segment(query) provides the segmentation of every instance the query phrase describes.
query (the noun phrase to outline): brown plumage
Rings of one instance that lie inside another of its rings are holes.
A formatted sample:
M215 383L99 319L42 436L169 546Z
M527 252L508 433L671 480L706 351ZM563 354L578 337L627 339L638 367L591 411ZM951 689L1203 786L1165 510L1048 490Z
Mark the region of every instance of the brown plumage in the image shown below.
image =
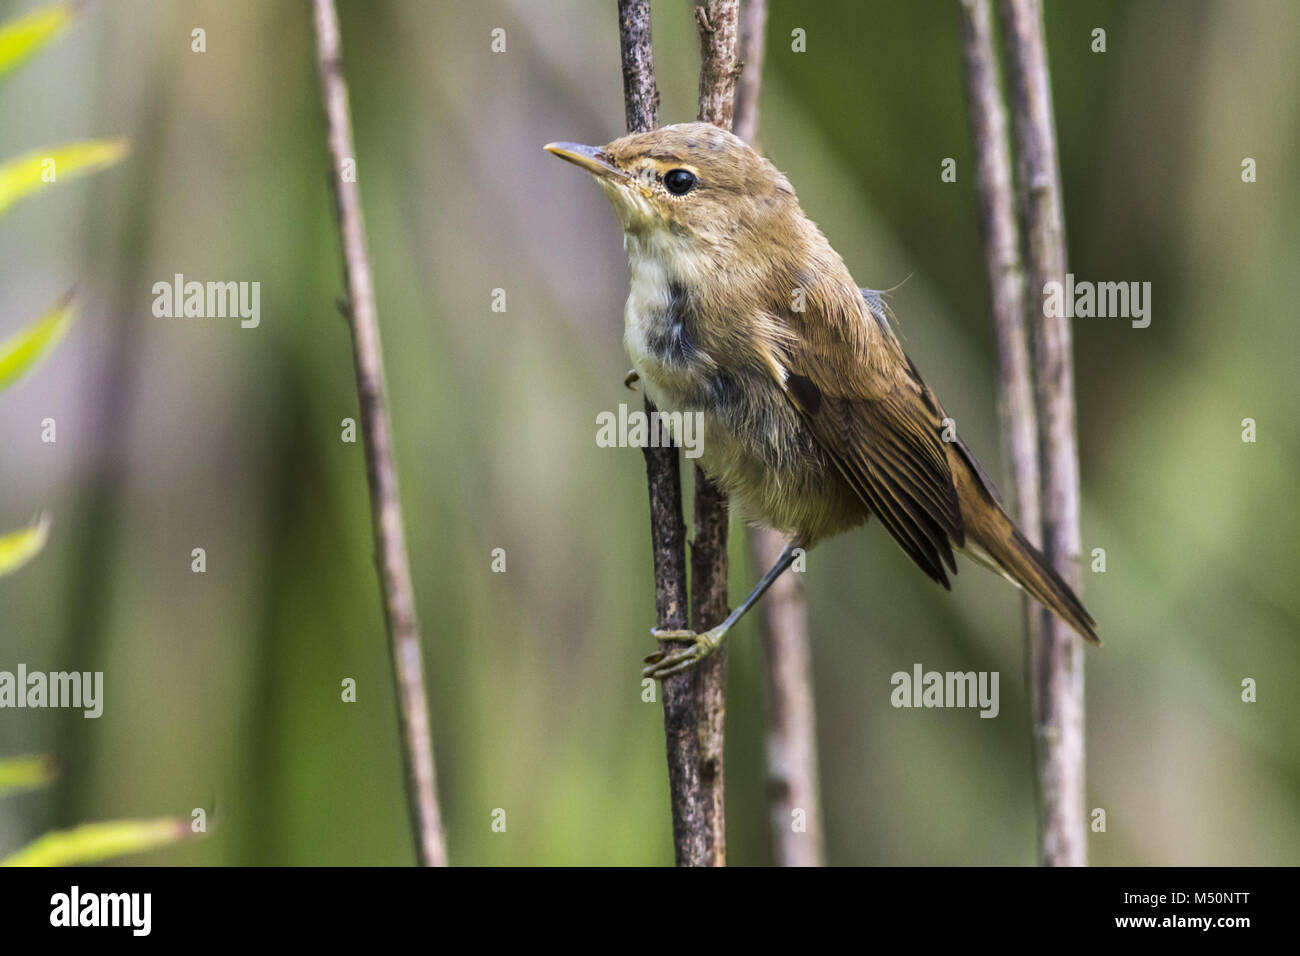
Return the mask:
M878 297L860 290L839 255L802 211L790 183L775 167L736 137L706 123L688 123L625 137L599 148L556 143L546 148L594 173L610 199L624 228L632 287L626 307L626 345L647 393L663 411L704 412L703 467L749 519L784 532L805 548L875 516L920 569L947 588L956 548L998 571L1035 597L1090 641L1097 641L1093 619L1043 556L1015 529L971 452L953 435L942 406L900 346Z

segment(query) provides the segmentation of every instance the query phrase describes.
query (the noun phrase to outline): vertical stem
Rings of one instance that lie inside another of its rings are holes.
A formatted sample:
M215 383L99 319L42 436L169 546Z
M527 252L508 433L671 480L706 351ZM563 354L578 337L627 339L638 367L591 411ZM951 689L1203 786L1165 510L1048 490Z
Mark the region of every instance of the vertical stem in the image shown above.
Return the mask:
M739 53L741 71L736 84L733 132L741 139L752 145L757 133L759 115L758 104L761 85L767 10L767 0L744 0L741 10Z
M725 494L696 468L695 537L692 554L692 627L697 633L720 624L728 613L727 586L728 557L727 544L728 512ZM705 660L697 669L698 720L701 753L701 783L705 791L703 805L706 816L711 866L725 866L725 817L724 762L726 657L724 647ZM732 126L738 65L738 0L699 0L695 9L701 47L698 119L727 129Z
M700 752L700 783L709 866L724 866L726 861L724 748L726 703L725 696L727 655L725 644L698 665L696 670L697 727ZM691 555L692 583L692 629L698 633L720 624L729 612L727 596L728 551L727 547L729 515L726 496L700 468L695 468L694 538Z
M814 697L811 673L811 646L808 633L806 605L800 574L790 571L775 581L758 609L765 650L767 705L766 757L769 828L774 862L779 866L821 866L825 863L816 742ZM757 528L752 535L752 548L758 568L771 567L785 545L779 533Z
M1042 540L1038 492L1039 477L1036 415L1033 400L1033 382L1025 327L1024 276L1020 253L1020 235L1015 216L1014 183L1007 137L1007 121L993 39L990 0L958 0L962 17L967 99L973 145L981 231L984 243L999 358L999 406L1005 454L1012 470L1007 506L1023 532L1036 544Z
M764 650L767 719L765 748L769 829L773 861L780 866L821 866L825 863L816 749L815 714L806 600L799 573L790 572L777 579L757 609ZM733 132L751 145L757 137L759 98L767 7L766 0L744 0L741 7L740 54L743 69L737 82ZM758 569L771 567L786 544L779 533L757 527L751 531L751 548Z
M340 233L360 414L362 422L376 559L397 690L399 721L407 781L407 795L419 864L441 866L447 863L436 796L436 781L418 624L404 534L371 269L356 178L343 175L344 164L355 157L346 85L342 67L340 32L333 0L314 0L319 75L325 112L332 187Z
M664 679L661 686L668 765L675 857L678 866L709 866L711 842L706 798L701 781L701 744L697 726L698 705L695 670L689 670ZM677 448L670 446L644 449L650 503L657 625L660 629L683 630L689 624L685 552L685 528L681 507L681 479ZM645 403L648 418L657 411L648 398Z
M1018 158L1017 179L1027 263L1027 303L1036 376L1035 389L1039 449L1042 463L1041 485L1043 552L1077 594L1081 589L1078 462L1076 441L1071 332L1067 318L1046 315L1043 296L1047 282L1064 282L1066 251L1056 140L1040 0L998 0ZM1031 689L1040 795L1041 862L1046 865L1085 865L1086 859L1085 771L1082 644L1066 624L1042 611L1043 638L1031 656Z
M1004 457L1009 464L1011 477L1006 507L1028 540L1041 547L1042 533L1039 494L1039 456L1033 380L1025 324L1024 276L1015 206L1014 181L1007 138L1007 119L993 36L991 0L959 0L963 31L963 54L982 237L984 244L999 358L999 407ZM1027 594L1022 599L1025 634L1026 683L1033 687L1034 664L1042 644L1042 611ZM1031 713L1032 740L1037 764L1037 719Z
M662 691L675 857L678 866L704 866L709 862L709 831L701 787L700 743L697 728L696 675L689 670L663 680ZM644 447L649 494L657 624L660 629L683 630L689 625L684 523L681 506L681 482L678 450L673 447ZM618 7L627 132L646 132L656 127L659 97L654 75L649 0L619 0ZM657 411L648 398L644 404L648 417Z
M619 0L618 6L620 30L620 43L625 105L626 128L629 133L646 132L658 126L659 95L654 74L649 0Z
M701 62L698 119L728 130L732 129L737 81L740 70L738 55L738 0L697 0L695 11L701 46Z

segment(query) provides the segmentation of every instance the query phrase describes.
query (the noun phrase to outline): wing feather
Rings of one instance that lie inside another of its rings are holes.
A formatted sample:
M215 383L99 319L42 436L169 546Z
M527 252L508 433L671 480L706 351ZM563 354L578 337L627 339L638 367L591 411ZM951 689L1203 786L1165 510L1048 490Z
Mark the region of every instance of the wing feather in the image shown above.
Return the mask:
M942 430L944 417L939 404L897 342L887 324L872 320L864 304L856 314L845 314L839 321L861 322L852 335L834 334L812 316L803 316L797 346L788 350L779 366L785 370L784 389L817 441L855 492L918 566L940 584L949 587L945 566L956 573L953 545L964 546L965 533ZM867 357L832 355L831 348L844 349L856 341ZM848 368L850 375L835 374Z

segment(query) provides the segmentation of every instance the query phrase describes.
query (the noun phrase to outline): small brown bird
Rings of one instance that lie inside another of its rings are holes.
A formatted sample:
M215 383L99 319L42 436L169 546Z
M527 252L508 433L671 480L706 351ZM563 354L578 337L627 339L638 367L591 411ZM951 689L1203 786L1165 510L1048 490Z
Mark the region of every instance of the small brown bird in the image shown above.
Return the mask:
M700 465L748 519L787 534L790 544L745 601L719 626L705 633L656 632L657 636L692 638L690 646L649 656L644 675L661 678L692 666L721 645L728 631L793 561L796 552L875 517L928 576L948 588L956 548L1020 586L1091 642L1097 642L1094 621L1068 586L1001 509L991 484L967 447L956 437L938 400L900 346L878 294L859 289L839 255L803 211L788 180L775 166L731 133L705 123L685 123L617 139L603 147L554 142L545 149L593 174L606 193L625 231L631 287L625 310L625 345L647 394L661 411L703 412L704 430Z

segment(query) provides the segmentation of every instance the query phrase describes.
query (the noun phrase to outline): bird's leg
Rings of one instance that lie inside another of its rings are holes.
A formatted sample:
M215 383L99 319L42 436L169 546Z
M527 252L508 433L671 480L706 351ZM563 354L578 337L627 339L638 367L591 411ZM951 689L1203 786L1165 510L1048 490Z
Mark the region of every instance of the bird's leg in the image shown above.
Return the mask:
M639 381L639 374L634 368L627 373L624 382L625 387L629 390L637 391L636 386Z
M659 639L689 640L692 644L674 651L659 650L643 659L647 665L642 672L643 677L662 679L693 667L720 647L730 629L752 608L775 581L794 561L801 546L797 540L787 544L774 564L759 581L743 602L731 612L721 624L703 633L686 630L652 629L652 635Z

